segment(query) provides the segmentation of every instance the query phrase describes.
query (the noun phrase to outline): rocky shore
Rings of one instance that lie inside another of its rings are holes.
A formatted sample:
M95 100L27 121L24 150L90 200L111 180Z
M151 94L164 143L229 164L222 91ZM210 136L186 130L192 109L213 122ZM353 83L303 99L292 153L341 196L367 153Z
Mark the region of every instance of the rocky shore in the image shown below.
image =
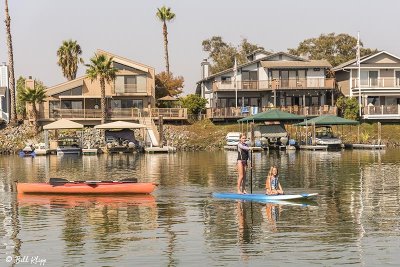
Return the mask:
M178 150L182 151L217 150L222 149L225 144L225 137L228 132L235 131L240 131L240 126L237 124L224 124L216 125L206 120L189 125L164 125L163 131L164 139L164 145L174 146ZM26 144L37 144L44 141L44 136L43 131L36 135L28 125L22 124L18 126L9 126L0 128L0 154L13 154L24 148ZM383 125L382 130L381 143L389 147L400 147L400 125ZM104 144L104 138L101 131L90 128L86 128L83 133L83 143L84 147L98 148ZM374 124L362 124L361 131L362 143L373 144L378 142L378 135ZM357 135L357 129L354 127L349 129L345 128L344 134L341 138L347 143L356 143L358 138ZM134 134L140 138L139 133Z

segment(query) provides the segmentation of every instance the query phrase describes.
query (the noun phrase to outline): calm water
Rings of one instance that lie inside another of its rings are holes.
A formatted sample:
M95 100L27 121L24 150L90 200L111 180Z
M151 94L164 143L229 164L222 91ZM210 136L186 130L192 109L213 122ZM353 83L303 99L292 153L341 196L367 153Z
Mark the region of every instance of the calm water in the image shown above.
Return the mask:
M286 192L317 192L321 195L314 201L304 203L286 204L257 203L216 200L211 197L211 193L217 191L234 191L236 182L235 152L198 152L163 155L110 155L75 157L52 157L20 158L16 156L0 156L0 266L31 266L35 263L47 266L276 266L331 266L335 265L372 266L400 266L400 154L398 150L381 151L303 152L273 152L254 153L253 181L254 191L262 192L265 176L271 164L278 164L280 171L281 183ZM160 183L159 188L150 196L117 197L97 196L92 197L60 196L19 196L11 191L12 181L29 182L46 181L51 177L63 177L72 180L104 180L137 177L140 181ZM15 263L19 256L25 262Z

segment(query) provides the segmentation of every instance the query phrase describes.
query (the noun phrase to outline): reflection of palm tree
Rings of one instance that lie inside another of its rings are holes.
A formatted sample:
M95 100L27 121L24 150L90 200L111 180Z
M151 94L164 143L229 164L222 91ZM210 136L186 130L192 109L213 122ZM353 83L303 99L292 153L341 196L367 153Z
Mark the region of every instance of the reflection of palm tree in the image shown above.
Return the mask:
M267 203L266 206L266 218L269 223L271 227L271 231L275 232L277 231L276 222L279 220L281 209L280 205L269 203Z
M65 226L63 230L63 236L66 243L67 249L67 255L74 254L70 252L76 252L80 251L84 246L83 237L85 236L85 232L83 228L83 214L88 211L75 207L77 208L66 209L64 214L65 218Z

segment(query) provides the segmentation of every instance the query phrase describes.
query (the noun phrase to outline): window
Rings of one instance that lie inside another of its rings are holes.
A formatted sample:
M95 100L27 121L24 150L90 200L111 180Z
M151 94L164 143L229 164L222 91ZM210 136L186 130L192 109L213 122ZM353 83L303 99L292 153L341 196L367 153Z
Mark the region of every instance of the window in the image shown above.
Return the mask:
M143 100L131 99L115 99L111 100L111 108L115 109L122 108L137 108L142 109L143 107Z
M118 93L129 93L146 92L147 90L146 86L147 84L147 76L145 75L127 75L123 76L117 76L115 82L115 92Z
M68 100L65 100L61 101L61 109L81 109L83 108L82 101L74 101Z
M69 96L78 95L82 95L82 86L78 86L80 87L76 87L66 91L62 92L58 94L54 95L55 97L60 96Z

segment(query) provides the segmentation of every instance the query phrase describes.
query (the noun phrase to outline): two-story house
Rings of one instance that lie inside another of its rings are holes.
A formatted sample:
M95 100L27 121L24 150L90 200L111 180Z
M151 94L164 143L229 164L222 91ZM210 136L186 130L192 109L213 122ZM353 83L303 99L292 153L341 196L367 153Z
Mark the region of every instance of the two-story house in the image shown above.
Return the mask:
M186 110L158 109L155 108L155 69L151 67L110 53L99 49L97 52L112 57L113 67L117 69L116 79L110 83L106 83L105 93L106 97L107 120L112 121L120 120L131 121L136 121L143 117L157 118L160 115L164 115L164 119L187 119ZM92 81L86 75L67 82L51 87L46 90L47 100L39 106L39 122L43 124L63 118L70 119L81 123L85 125L95 125L100 123L101 119L100 101L101 99L100 84L99 80Z
M400 58L385 51L382 51L360 58L360 65L357 65L357 60L353 59L338 66L332 69L335 73L338 88L345 96L357 98L361 105L361 115L363 119L372 120L400 120Z
M247 63L238 66L236 71L232 68L213 74L209 74L209 63L205 59L202 63L202 79L197 82L197 93L208 100L207 116L211 119L216 120L236 119L272 108L279 108L283 110L302 115L315 116L323 114L336 114L336 109L334 105L335 93L335 82L333 78L326 78L326 71L332 67L326 60L310 60L283 52L269 53L262 51L256 51L250 55Z
M8 71L8 67L4 62L0 67L0 121L2 120L8 122L9 120L9 106L10 102L9 95L9 88Z

